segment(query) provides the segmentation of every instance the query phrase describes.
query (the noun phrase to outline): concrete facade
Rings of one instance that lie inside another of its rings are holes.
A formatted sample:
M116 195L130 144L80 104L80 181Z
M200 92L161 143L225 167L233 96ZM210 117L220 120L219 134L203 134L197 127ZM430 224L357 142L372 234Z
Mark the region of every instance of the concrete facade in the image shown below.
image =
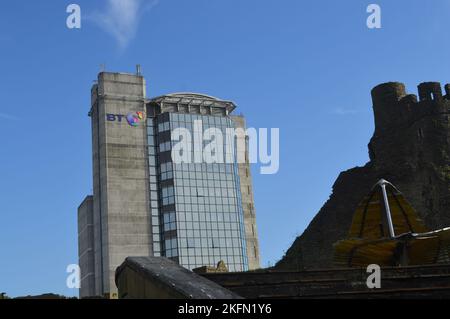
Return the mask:
M96 294L95 289L95 276L94 245L94 223L93 200L93 196L87 196L78 209L78 223L79 227L78 234L78 245L79 263L81 270L80 278L81 280L81 285L80 296L93 296Z
M246 140L246 147L244 156L245 160L245 163L238 163L238 169L239 175L243 209L246 240L248 261L250 270L259 269L260 267L260 257L258 235L257 231L256 216L254 198L252 179L248 154L248 144ZM237 128L246 129L246 124L244 116L231 116Z
M151 246L151 227L148 209L148 178L146 152L146 136L145 125L134 127L129 125L124 117L119 120L119 116L125 116L131 112L145 112L145 81L143 77L134 75L113 73L99 73L98 84L92 88L92 108L90 114L92 119L94 192L93 200L94 214L95 295L117 298L117 290L114 280L114 271L128 255L147 256L152 255ZM107 121L107 114L112 114L118 117L116 121Z

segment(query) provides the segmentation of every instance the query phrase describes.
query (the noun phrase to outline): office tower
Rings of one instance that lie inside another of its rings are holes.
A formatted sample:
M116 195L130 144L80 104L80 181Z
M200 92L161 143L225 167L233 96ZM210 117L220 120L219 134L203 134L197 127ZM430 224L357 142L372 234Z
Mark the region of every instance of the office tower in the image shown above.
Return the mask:
M173 138L175 130L185 129L190 132L192 137L201 136L209 129L217 129L231 141L236 138L229 132L236 127L245 128L244 117L231 115L236 106L231 102L200 94L186 93L170 94L147 100L145 79L140 75L101 72L92 90L92 106L89 114L92 122L93 169L93 196L88 196L79 209L79 261L81 269L81 297L99 295L115 298L117 294L114 278L116 268L129 256L161 256L169 258L189 269L205 266L214 266L221 260L225 261L230 271L244 271L259 268L259 253L251 176L248 162L237 163L236 147L230 144L222 146L224 156L233 160L208 162L196 155L195 150L202 152L209 142L202 140L183 152L191 154L191 161L173 161L173 148L180 144Z

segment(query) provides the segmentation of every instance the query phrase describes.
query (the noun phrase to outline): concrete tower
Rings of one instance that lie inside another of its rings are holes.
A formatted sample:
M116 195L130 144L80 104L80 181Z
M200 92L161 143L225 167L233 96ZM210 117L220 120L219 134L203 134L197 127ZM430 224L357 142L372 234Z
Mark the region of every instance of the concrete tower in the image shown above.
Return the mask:
M93 169L93 200L92 211L86 213L93 222L92 233L87 237L92 239L89 245L80 240L80 246L85 250L80 252L80 264L82 271L81 296L91 295L94 290L96 296L116 297L117 290L114 281L114 272L127 256L147 256L152 254L151 237L151 223L148 204L148 173L146 151L146 129L144 125L133 127L127 124L126 115L145 111L145 81L142 76L136 75L103 72L99 74L98 83L92 87L92 107L90 113L92 121ZM84 259L93 259L93 269L83 269ZM94 276L95 290L90 286Z

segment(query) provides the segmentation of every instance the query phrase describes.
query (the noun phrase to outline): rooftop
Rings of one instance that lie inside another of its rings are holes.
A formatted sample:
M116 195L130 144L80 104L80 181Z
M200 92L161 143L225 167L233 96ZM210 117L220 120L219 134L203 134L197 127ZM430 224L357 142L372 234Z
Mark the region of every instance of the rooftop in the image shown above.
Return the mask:
M212 96L198 93L188 92L178 92L164 95L149 99L149 102L158 103L156 104L166 103L179 104L201 106L209 106L213 107L226 108L228 115L235 110L236 106L235 102L220 99Z

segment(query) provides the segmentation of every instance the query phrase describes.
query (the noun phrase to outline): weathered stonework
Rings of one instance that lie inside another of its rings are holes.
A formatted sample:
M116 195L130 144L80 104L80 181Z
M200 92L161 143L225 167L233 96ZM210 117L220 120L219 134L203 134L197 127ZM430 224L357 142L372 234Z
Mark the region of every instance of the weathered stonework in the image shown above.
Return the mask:
M333 193L302 235L296 239L292 246L274 268L281 269L327 268L332 266L333 244L345 237L349 229L356 206L378 180L382 178L387 179L399 188L430 229L435 229L450 226L450 128L449 124L450 114L450 84L445 85L445 95L442 94L440 83L428 82L419 85L419 99L414 95L407 94L403 84L391 82L379 85L372 90L373 107L375 119L375 132L369 144L370 161L363 167L357 167L341 173L333 186Z

